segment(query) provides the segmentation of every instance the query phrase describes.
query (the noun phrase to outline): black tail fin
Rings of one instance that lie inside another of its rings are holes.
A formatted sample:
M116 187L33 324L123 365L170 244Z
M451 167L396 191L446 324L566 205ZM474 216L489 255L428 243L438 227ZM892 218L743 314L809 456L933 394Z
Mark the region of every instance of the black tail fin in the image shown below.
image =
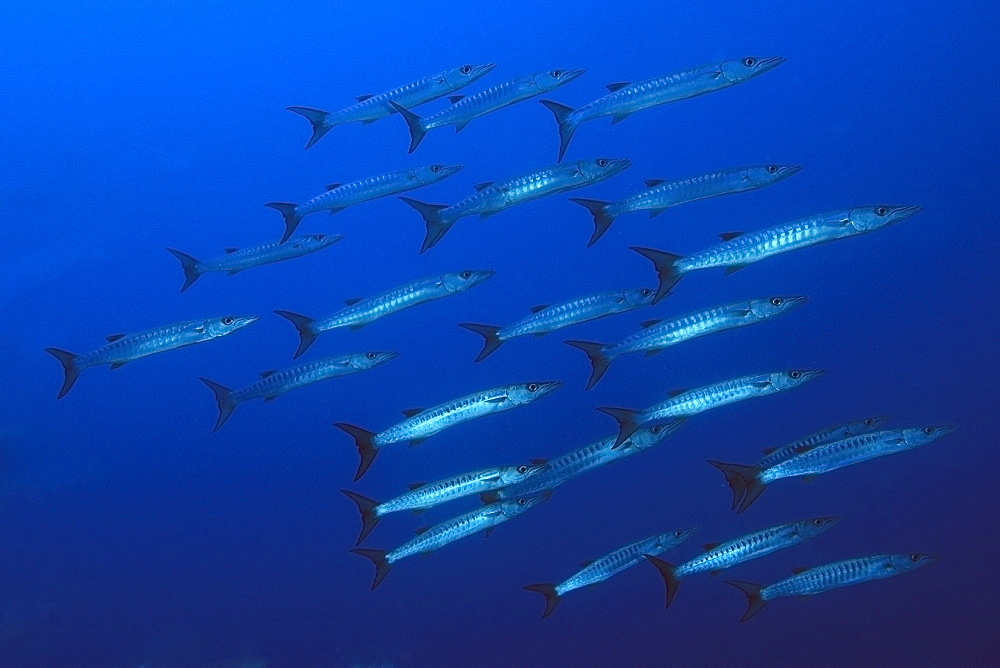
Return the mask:
M340 491L355 502L361 515L363 526L356 544L360 544L370 533L381 519L377 512L378 502L349 490L343 489Z
M57 358L63 366L64 376L64 381L56 399L60 399L66 395L73 385L78 377L79 371L75 363L77 355L57 348L50 347L45 349L45 351Z
M460 323L459 326L473 332L479 334L485 338L484 346L474 362L480 362L491 354L505 342L497 337L497 333L500 328L495 326L471 323Z
M391 565L386 558L389 551L372 549L356 548L351 550L351 552L365 557L371 560L375 566L376 572L374 580L371 589L376 589L388 573L391 567Z
M746 611L740 621L744 623L755 615L766 605L766 601L761 597L760 593L762 586L751 582L732 580L728 580L724 582L740 590L746 595L748 606Z
M412 154L420 144L426 133L426 129L423 127L421 117L398 104L390 100L389 103L404 119L408 127L411 139L408 153Z
M308 149L323 137L333 126L333 124L327 124L328 112L308 107L291 106L286 108L287 110L305 117L310 122L312 129L312 134L304 149Z
M577 203L585 207L593 215L595 228L593 233L587 245L589 247L595 243L603 236L615 219L615 217L608 215L607 210L608 202L598 200L582 198L570 198L570 201Z
M665 608L669 608L679 585L679 580L675 575L676 566L656 557L646 554L645 557L651 564L657 568L663 578L666 588Z
M215 425L212 431L218 431L229 418L237 404L231 400L231 390L204 377L199 378L207 387L213 391L218 404L219 414Z
M592 368L592 372L585 389L589 390L595 385L604 374L612 360L604 355L605 344L576 340L566 340L565 343L573 347L580 349L586 353L590 361Z
M650 260L658 273L659 283L658 290L651 303L655 304L669 294L674 285L678 282L683 275L676 270L675 263L683 257L678 255L653 249L640 247L629 247L634 251Z
M540 100L540 103L550 110L553 114L558 124L559 129L560 143L559 154L557 162L561 162L571 139L576 129L576 125L568 120L568 115L574 111L572 108L549 100Z
M758 476L761 471L758 467L723 463L712 460L707 461L724 473L726 480L733 492L733 498L732 509L737 510L737 513L742 513L756 500L766 487L758 481Z
M198 268L199 261L195 258L187 254L172 248L166 248L172 254L180 261L185 278L185 281L180 291L182 293L185 291L200 277L201 273Z
M641 411L623 408L607 407L598 407L597 410L611 416L618 422L619 428L619 434L612 449L618 448L623 443L639 428L639 424L634 417Z
M297 204L289 202L269 202L264 205L280 212L283 217L285 225L285 230L279 243L283 244L288 240L297 228L300 223L302 218L295 211Z
M423 253L438 243L451 227L454 221L445 222L440 218L439 213L442 209L447 209L448 205L429 204L406 197L399 197L402 201L418 211L424 220L426 229L425 236L419 253Z
M364 475L371 465L378 453L378 449L373 443L374 433L364 429L348 423L335 423L334 426L348 433L354 440L361 459L354 481L358 480Z
M550 583L540 583L527 585L523 587L524 590L536 592L544 596L546 602L546 606L542 616L543 619L551 615L561 601L560 597L555 591L555 585Z
M274 313L289 320L296 328L300 337L300 342L298 348L293 357L293 359L302 355L313 343L319 334L312 327L313 319L306 316L283 310L275 310Z

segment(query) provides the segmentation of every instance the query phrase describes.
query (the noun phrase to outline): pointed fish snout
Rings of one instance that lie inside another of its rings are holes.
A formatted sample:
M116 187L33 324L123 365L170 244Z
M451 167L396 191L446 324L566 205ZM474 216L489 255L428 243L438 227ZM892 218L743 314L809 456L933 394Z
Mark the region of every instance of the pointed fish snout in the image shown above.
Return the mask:
M496 63L489 63L481 65L476 66L472 69L474 74L485 74L491 71L496 67Z
M560 387L564 384L562 381L545 381L536 383L539 387L537 392L540 396L554 391Z
M882 415L872 418L873 426L878 426L892 419L891 415L885 414L887 415Z
M581 69L571 69L565 71L562 76L563 84L568 83L572 81L585 73L585 70Z
M787 165L779 167L778 174L785 177L793 175L797 173L803 169L803 166L799 165Z
M763 58L758 60L756 71L758 73L762 73L771 70L785 62L786 62L786 58L779 56Z
M911 217L919 213L923 210L923 207L916 205L899 206L893 213L893 217L898 221Z

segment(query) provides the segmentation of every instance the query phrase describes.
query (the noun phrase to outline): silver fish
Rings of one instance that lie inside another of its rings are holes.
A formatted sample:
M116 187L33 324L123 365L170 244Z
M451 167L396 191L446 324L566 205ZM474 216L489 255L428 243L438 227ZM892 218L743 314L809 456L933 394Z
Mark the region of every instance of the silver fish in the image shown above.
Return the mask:
M266 403L287 392L320 381L351 374L370 369L396 358L400 354L396 351L369 351L364 353L359 353L322 358L281 371L269 370L262 372L260 380L238 391L234 391L204 377L199 378L214 393L218 406L219 414L213 431L218 431L228 419L239 403L261 398Z
M285 310L275 310L274 313L289 320L295 326L300 338L299 346L293 358L301 356L313 343L320 333L342 327L348 327L355 330L388 315L410 307L464 292L493 276L496 272L488 270L465 270L421 279L368 298L354 298L345 300L346 307L331 316L317 320Z
M459 326L484 336L484 347L475 360L476 363L486 358L506 341L518 336L531 335L539 337L562 328L651 305L654 290L643 288L600 293L562 302L551 306L547 304L534 307L531 315L504 327L472 323L461 323Z
M57 398L62 398L72 387L82 369L107 364L116 369L131 361L150 355L223 337L258 321L258 316L224 316L212 318L188 321L155 328L132 334L117 334L106 337L107 344L88 353L77 355L61 349L49 347L44 350L57 358L63 366L64 381Z
M670 207L689 202L719 196L744 192L761 188L785 179L801 170L802 166L770 164L728 169L678 180L649 179L645 181L646 190L618 201L612 202L581 198L569 198L574 202L586 208L594 218L595 229L587 245L591 246L599 240L618 216L626 213L646 210L650 211L650 219L654 218Z
M882 415L849 422L841 424L821 430L779 448L765 448L761 453L765 455L757 466L764 469L779 463L791 457L823 444L871 432L875 430L883 423L891 418L887 415Z
M725 582L746 594L748 606L740 622L745 622L758 613L768 601L779 597L794 596L811 596L832 589L899 575L936 561L938 555L911 553L907 554L885 554L846 560L812 568L794 568L793 576L767 586L763 586L750 582L731 580Z
M695 270L716 267L725 267L725 273L730 274L750 264L775 255L810 246L869 233L909 218L923 210L918 206L899 206L882 205L843 210L812 216L750 233L728 232L719 235L723 242L705 250L685 257L645 247L630 247L636 252L650 260L658 273L660 283L654 303L662 299L685 274Z
M396 442L409 441L410 447L416 446L431 436L445 429L470 420L526 405L551 393L563 384L559 381L539 381L503 386L481 391L426 409L412 409L403 411L406 419L377 434L348 423L338 423L334 425L349 434L354 440L361 458L355 481L365 473L382 447Z
M295 237L288 242L274 242L245 249L233 248L225 248L225 255L201 262L190 255L172 248L166 249L180 261L185 280L180 292L186 291L203 273L217 271L232 275L247 269L304 256L323 249L338 242L343 239L343 235L337 234L319 234Z
M677 530L655 535L625 546L598 559L583 563L581 570L559 584L546 583L526 585L523 589L540 593L545 597L546 605L542 618L548 617L552 613L566 593L584 587L595 585L643 561L644 556L658 555L683 543L696 529Z

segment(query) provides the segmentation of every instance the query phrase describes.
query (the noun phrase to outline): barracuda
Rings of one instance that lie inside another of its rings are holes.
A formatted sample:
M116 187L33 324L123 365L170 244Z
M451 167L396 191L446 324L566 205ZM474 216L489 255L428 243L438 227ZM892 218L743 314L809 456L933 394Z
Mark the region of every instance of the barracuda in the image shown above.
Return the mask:
M215 318L189 321L155 328L132 334L118 334L106 337L107 344L91 352L79 355L60 349L50 347L44 349L59 360L63 367L64 381L57 398L63 398L76 381L82 369L107 364L114 370L129 362L146 356L208 341L228 335L257 321L258 316L224 316Z
M672 181L657 179L645 180L647 189L630 197L614 202L580 198L569 198L574 202L586 208L594 218L595 229L587 245L591 246L599 240L618 216L626 213L646 210L650 211L650 219L654 218L670 207L698 200L759 189L785 179L801 170L801 165L760 165L729 169Z
M620 82L607 85L608 94L588 104L576 109L548 100L541 101L553 114L558 125L560 138L559 157L561 162L572 137L579 125L587 121L607 116L612 116L612 125L619 123L634 112L667 103L691 98L735 85L775 68L786 60L780 57L760 58L749 56L738 60L729 60L702 66L634 83Z
M396 112L388 103L393 101L405 107L412 107L441 98L474 82L484 76L494 68L494 63L479 65L465 65L440 72L404 85L378 95L361 95L356 98L357 103L337 112L328 112L310 107L290 106L287 110L305 117L311 124L312 134L305 148L310 148L334 126L354 122L360 122L367 125Z
M346 327L357 330L374 321L393 313L424 303L461 293L483 282L495 274L494 270L464 270L431 277L409 283L369 298L353 298L344 301L347 307L328 317L317 320L289 311L275 309L274 313L289 320L295 327L301 340L293 358L301 356L313 343L320 333L338 328Z
M484 339L484 347L475 360L476 363L486 358L506 341L519 336L532 335L539 337L558 329L651 305L654 290L643 288L600 293L567 301L553 305L541 305L533 308L531 315L504 327L472 323L461 323L459 326L481 335Z
M228 419L238 404L255 399L261 399L265 402L270 402L278 396L292 390L321 381L371 369L395 358L400 354L396 351L370 351L365 353L359 353L322 358L281 371L271 370L262 372L260 380L238 391L234 391L204 377L199 379L214 393L218 406L219 413L213 431L218 431Z
M374 433L347 423L338 423L334 425L349 434L354 440L361 458L355 481L365 473L383 446L408 440L411 447L418 445L429 437L445 429L470 420L526 405L551 393L563 384L558 381L537 381L494 388L478 392L426 409L412 409L403 411L406 419L379 433Z
M809 298L802 296L773 296L768 298L744 300L706 309L669 320L650 320L642 323L643 329L616 344L606 344L577 340L566 340L566 344L581 350L588 356L592 370L586 389L592 388L600 379L614 360L625 354L643 352L649 357L668 347L703 335L732 329L768 320L804 304Z
M937 555L912 553L879 555L846 560L812 568L794 568L793 576L767 586L763 586L749 582L732 580L725 582L746 594L748 607L740 622L746 622L760 611L768 601L781 597L796 596L811 596L832 589L899 575L936 561Z
M770 554L775 551L795 546L822 533L838 521L838 517L818 517L813 519L787 523L757 531L723 543L711 543L703 545L706 552L677 567L657 557L652 553L646 554L646 558L657 568L664 580L666 588L666 602L665 607L669 608L682 578L696 573L707 572L714 576L735 565Z
M779 448L766 448L761 452L765 455L761 460L758 466L763 469L777 464L791 457L823 444L872 432L885 422L891 418L887 414L844 423L817 432Z
M232 275L251 268L295 258L314 253L338 242L344 238L342 234L316 234L296 237L287 242L274 242L245 249L227 248L225 255L205 261L200 261L187 254L172 248L166 249L180 261L185 280L180 292L186 291L204 272L225 272Z
M283 245L297 228L304 216L326 210L332 215L350 206L380 198L424 187L438 182L459 172L463 165L451 165L435 164L415 169L396 171L343 184L339 183L328 184L326 192L300 204L289 202L269 202L264 205L280 212L284 220L285 231L280 241Z
M489 217L502 210L521 203L600 182L619 173L631 165L631 161L626 159L599 158L590 160L583 160L567 165L550 167L500 182L487 182L476 185L477 193L453 205L430 204L404 197L399 198L420 213L425 223L426 233L420 252L424 252L438 243L457 220L478 214L481 220Z
M654 303L666 296L677 282L690 271L715 267L725 267L728 275L750 264L785 252L869 233L902 221L920 212L922 207L881 205L842 210L804 218L773 227L749 233L730 232L719 235L723 242L698 253L684 257L650 248L636 247L631 249L652 261L658 274L660 283Z

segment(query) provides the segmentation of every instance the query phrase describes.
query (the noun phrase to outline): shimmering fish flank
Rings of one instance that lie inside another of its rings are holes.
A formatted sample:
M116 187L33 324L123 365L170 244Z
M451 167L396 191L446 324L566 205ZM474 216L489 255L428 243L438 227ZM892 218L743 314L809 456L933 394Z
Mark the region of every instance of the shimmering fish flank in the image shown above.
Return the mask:
M759 464L760 468L764 469L782 462L791 457L823 444L869 433L888 420L890 416L876 416L841 424L821 430L779 448L769 448L764 451L764 455Z

